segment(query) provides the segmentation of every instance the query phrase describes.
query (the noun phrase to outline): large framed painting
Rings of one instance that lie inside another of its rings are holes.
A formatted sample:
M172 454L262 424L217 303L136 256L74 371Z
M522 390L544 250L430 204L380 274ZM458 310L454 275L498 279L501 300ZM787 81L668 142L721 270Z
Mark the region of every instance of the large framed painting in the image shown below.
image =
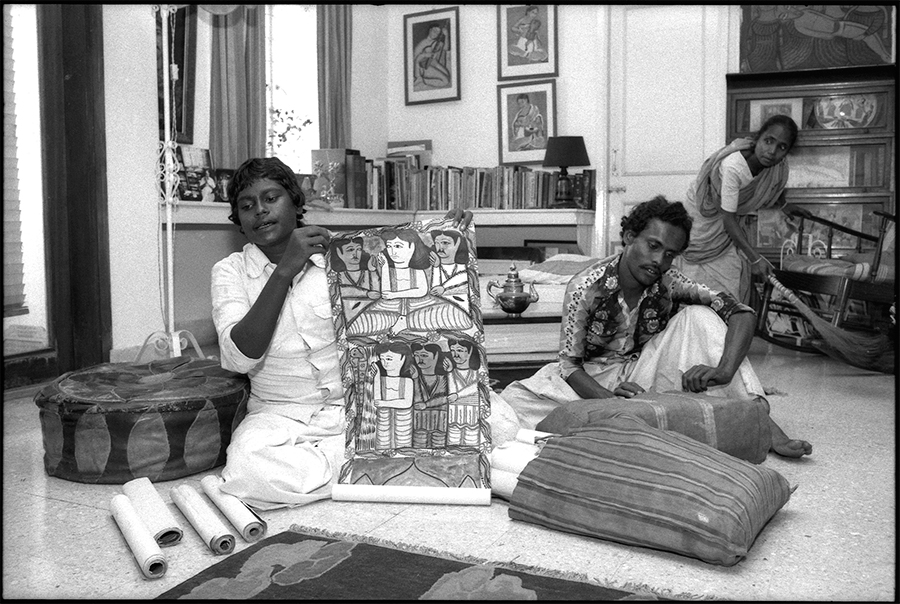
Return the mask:
M541 163L545 156L548 137L556 135L556 81L552 79L522 83L502 84L497 87L498 114L499 160L501 165Z
M743 5L740 35L740 73L748 73L822 69L894 63L895 5L853 5L835 4L813 5L773 5Z
M347 423L345 458L331 496L337 500L430 502L489 505L490 430L488 424L490 393L480 305L474 225L460 231L447 218L337 233L328 246L326 267L344 391Z
M558 44L557 9L556 5L497 5L498 46L498 79L502 81L538 77L554 77L558 75Z
M459 29L459 7L451 7L404 15L404 61L405 99L406 105L410 105L457 100L461 99Z
M168 9L162 9L156 16L157 35L158 89L158 104L160 140L165 138L164 118L162 17L168 19L168 38L167 42L170 67L169 72L170 116L172 131L172 140L181 144L193 144L193 133L197 30L197 5L183 5L180 9L168 4Z

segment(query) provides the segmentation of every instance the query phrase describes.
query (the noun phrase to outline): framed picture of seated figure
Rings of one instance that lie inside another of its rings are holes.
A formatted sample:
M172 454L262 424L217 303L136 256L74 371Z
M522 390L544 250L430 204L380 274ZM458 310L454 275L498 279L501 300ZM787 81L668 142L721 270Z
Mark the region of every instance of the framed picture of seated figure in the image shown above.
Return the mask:
M459 25L459 7L451 7L404 15L404 59L405 103L410 105L459 100L461 96L460 74Z
M541 163L545 156L548 137L556 135L556 92L555 79L498 85L498 119L499 161L501 165L526 164Z
M554 77L558 76L557 39L557 5L529 5L497 5L498 46L498 77L500 81L539 77Z

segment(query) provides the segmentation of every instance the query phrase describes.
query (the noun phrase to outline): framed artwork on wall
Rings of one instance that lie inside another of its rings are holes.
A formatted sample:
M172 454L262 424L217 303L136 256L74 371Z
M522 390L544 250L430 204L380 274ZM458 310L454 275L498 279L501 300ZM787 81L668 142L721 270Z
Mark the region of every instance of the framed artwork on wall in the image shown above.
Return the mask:
M501 165L541 163L544 159L548 137L556 135L556 80L549 79L524 83L504 84L498 85L498 120L499 160Z
M459 100L461 96L460 76L459 23L459 7L452 7L404 15L404 57L405 103L409 105Z
M157 38L158 88L158 103L160 139L165 140L164 122L162 31L161 17L165 16L168 20L168 37L169 61L172 66L170 84L170 114L174 141L181 144L193 144L194 99L197 27L197 5L188 5L181 8L173 9L167 14L156 13Z
M774 115L781 114L791 117L800 128L803 122L802 118L803 98L768 99L754 100L750 101L750 130L756 132L766 120Z
M890 5L741 5L740 73L750 73L807 70L886 64L895 62L892 51L895 43L894 6Z
M500 81L539 77L556 77L558 74L557 5L497 5L498 46L498 77Z

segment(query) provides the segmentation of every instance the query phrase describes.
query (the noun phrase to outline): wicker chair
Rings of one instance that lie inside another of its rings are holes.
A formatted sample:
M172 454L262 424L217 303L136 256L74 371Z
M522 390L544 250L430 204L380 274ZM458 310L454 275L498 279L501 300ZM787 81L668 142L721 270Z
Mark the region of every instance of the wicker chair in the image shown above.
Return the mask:
M864 233L816 216L803 208L791 207L788 213L799 221L796 236L784 242L779 267L775 271L776 279L795 293L820 316L836 327L852 331L886 333L896 343L896 326L894 315L896 301L895 256L896 216L880 211L873 212L881 219L878 235ZM757 334L768 341L792 349L813 352L819 351L812 344L818 337L811 325L770 283L764 282L758 304ZM833 256L833 240L836 231L854 238L856 242L855 250L838 258ZM825 239L815 239L804 230L808 221L826 227Z

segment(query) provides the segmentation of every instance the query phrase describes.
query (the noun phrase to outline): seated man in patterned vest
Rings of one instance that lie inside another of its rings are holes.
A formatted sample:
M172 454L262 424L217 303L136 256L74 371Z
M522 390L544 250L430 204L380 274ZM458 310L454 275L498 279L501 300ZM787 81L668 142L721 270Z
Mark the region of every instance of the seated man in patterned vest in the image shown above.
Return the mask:
M622 222L623 251L589 266L570 280L564 300L559 361L546 365L529 378L512 383L499 395L515 409L523 428L533 429L551 410L571 400L619 397L630 398L652 388L659 392L681 390L739 399L764 397L764 389L746 356L753 338L756 321L755 311L727 293L714 291L671 268L672 262L688 245L692 222L683 205L660 196L637 206ZM789 438L770 416L771 450L786 457L801 457L812 453L811 443Z

